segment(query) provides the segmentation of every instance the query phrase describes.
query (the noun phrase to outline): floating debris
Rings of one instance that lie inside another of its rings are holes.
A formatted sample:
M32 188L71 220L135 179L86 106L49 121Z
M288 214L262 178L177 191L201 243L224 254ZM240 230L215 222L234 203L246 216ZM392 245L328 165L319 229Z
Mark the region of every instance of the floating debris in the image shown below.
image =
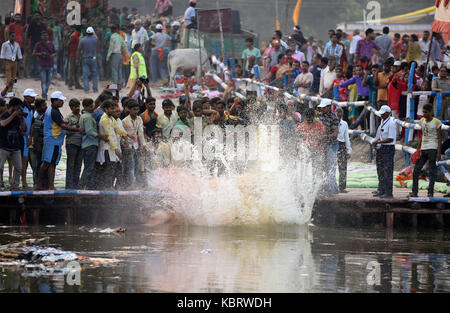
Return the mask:
M90 233L106 233L108 234L113 233L122 234L126 232L126 228L119 227L117 228L113 228L115 229L109 228L103 229L93 228L88 231Z
M210 254L214 252L210 249L205 249L200 252L203 254Z

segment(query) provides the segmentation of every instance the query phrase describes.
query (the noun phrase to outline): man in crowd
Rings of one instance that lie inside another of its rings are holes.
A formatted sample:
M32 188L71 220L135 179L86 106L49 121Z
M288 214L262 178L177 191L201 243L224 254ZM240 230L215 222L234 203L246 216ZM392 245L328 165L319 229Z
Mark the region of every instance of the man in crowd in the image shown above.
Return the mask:
M4 62L5 74L7 84L13 79L17 79L18 64L19 60L23 59L19 44L16 41L15 43L16 35L13 31L9 35L9 41L4 42L1 49L0 59ZM12 87L8 88L8 92L12 91Z
M21 151L23 142L21 138L27 131L27 127L24 120L22 107L24 102L17 98L12 98L9 102L7 111L0 116L0 171L3 173L5 161L9 158L11 159L14 168L14 172L11 190L18 190L19 188L22 165Z
M70 35L69 40L69 46L68 48L69 52L68 57L69 65L68 84L69 90L73 90L73 85L77 89L83 89L80 84L79 80L78 67L78 57L77 53L79 44L79 40L81 33L80 34L81 27L77 25L74 30L74 32Z
M324 148L324 159L325 181L323 192L325 195L332 196L339 193L338 187L336 181L336 177L337 155L339 147L338 143L339 125L339 119L331 110L331 100L322 100L318 107L321 111L319 118L325 127L325 135L323 140Z
M75 132L67 131L66 138L67 169L66 172L66 189L79 189L79 182L82 164L82 152L81 148L82 140L83 135L79 132ZM67 125L74 128L81 128L79 123L81 115L80 114L80 101L77 99L72 99L69 101L69 105L71 112L64 120Z
M247 74L251 71L251 67L250 69L249 66L248 60L250 56L254 56L255 58L255 62L256 64L260 64L261 58L261 53L259 49L254 47L254 42L253 38L246 38L245 43L247 47L248 48L244 50L242 54L242 58L245 62L245 70Z
M128 9L127 7L123 7L122 12L120 15L120 27L124 26L125 24L126 19L128 19Z
M372 144L375 149L376 147L376 161L379 184L378 189L374 194L374 196L382 198L393 198L393 182L394 160L395 150L396 134L397 132L395 123L390 116L391 110L389 106L382 106L379 112L378 112L382 119L380 126L379 125L375 139Z
M37 190L42 190L45 176L48 180L48 190L54 190L54 182L56 166L59 164L62 152L62 146L64 142L66 131L79 132L84 133L84 129L80 128L71 127L66 124L59 109L63 106L66 99L60 91L56 91L51 96L51 106L46 110L44 118L44 143L42 155L42 160L43 162L39 174L37 184L35 188Z
M171 37L163 32L163 28L162 24L156 24L156 33L152 36L150 40L152 45L151 57L150 58L151 63L150 67L151 71L151 79L153 83L156 83L159 79L163 80L167 80L167 75L166 70L164 64L164 47L166 47L167 43L171 41Z
M313 81L311 89L311 93L316 96L319 92L321 79L321 73L326 66L324 67L322 63L322 56L319 54L315 54L313 57L313 67L311 71L311 73L313 76ZM328 58L327 60L326 58L327 62L328 64Z
M330 99L333 98L333 83L336 78L336 58L333 56L329 56L329 58L323 58L322 61L324 63L328 60L328 65L321 73L321 79L320 84L319 93L322 98L326 98Z
M272 43L272 45L274 49L270 54L268 57L269 61L269 71L271 70L273 66L277 65L279 55L284 54L285 54L286 49L285 48L281 46L281 42L278 40L274 40Z
M298 136L300 137L300 144L302 144L307 148L310 153L310 159L312 163L314 173L313 177L315 186L322 182L321 181L320 173L323 172L324 152L323 141L322 141L325 136L326 131L323 123L316 119L315 110L311 108L305 109L305 121L299 124L297 127ZM299 147L300 149L303 147Z
M333 56L335 56L336 61L339 66L341 58L344 50L343 48L338 42L337 34L332 34L330 38L332 44L326 47L324 51L324 57Z
M378 51L379 52L380 51L380 47L378 46L374 40L375 38L375 33L373 29L372 28L368 28L365 33L366 35L365 39L358 41L355 56L355 63L356 63L361 60L364 56L370 61L372 58L374 49Z
M42 21L42 16L39 15L35 15L32 21L31 25L27 34L28 36L27 40L30 40L31 45L30 47L30 51L34 51L35 47L35 46L42 38L42 31L47 30L46 26ZM32 74L35 76L39 77L39 63L37 57L33 57L32 68Z
M350 61L353 63L355 59L356 50L357 46L357 43L362 39L360 35L359 36L360 32L359 30L355 30L353 33L353 39L351 43L349 52L350 56Z
M118 85L122 83L122 68L123 54L126 50L126 44L122 37L119 34L117 25L113 25L111 28L112 35L110 40L108 52L106 60L108 62L110 61L112 81L113 83Z
M339 182L339 193L347 193L346 189L347 181L347 162L350 157L352 151L349 137L348 126L347 122L343 120L344 113L342 108L338 107L336 110L336 114L339 119L339 125L338 142L339 146L338 153Z
M313 79L313 74L308 71L309 67L309 63L305 60L302 64L302 73L296 77L295 81L294 82L294 87L298 88L298 93L301 94L309 95L314 78Z
M401 36L399 33L395 33L394 36L392 52L393 55L395 60L400 60L400 58L402 50L403 44L402 46Z
M196 0L189 0L189 6L185 12L184 16L184 20L185 26L187 29L197 29L197 20L195 6L196 8Z
M15 41L19 44L22 55L24 54L24 27L22 24L22 18L21 14L15 14L13 21L8 27L8 32L14 32L16 36ZM20 77L26 77L27 75L24 64L23 59L19 61L18 65L21 67L19 73Z
M130 45L133 50L135 49L136 44L140 44L144 49L144 51L146 46L149 39L149 38L148 34L146 30L142 25L142 20L138 19L139 20L136 20L134 24L134 28L131 35L131 41Z
M29 157L31 165L33 172L33 184L36 185L40 169L42 162L42 154L44 142L44 119L45 113L47 109L47 105L45 100L41 98L35 100L35 109L36 113L33 119L33 122L31 126L31 136L30 136L32 143L29 148Z
M380 55L377 63L381 66L391 55L392 50L393 42L389 35L389 27L384 27L383 30L383 35L377 37L375 41L378 46L380 47L380 52L379 50Z
M428 31L424 31L423 33L423 37L419 40L419 44L421 48L422 55L421 59L420 64L424 64L427 62L427 58L430 46L430 32Z
M78 51L82 56L82 65L84 81L84 87L85 93L89 93L89 82L91 78L93 82L93 89L94 93L98 92L98 74L97 55L97 51L98 37L94 34L94 30L92 27L88 27L86 31L87 36L83 38L79 41Z
M428 190L428 197L433 197L434 193L434 187L437 176L437 169L436 162L440 161L441 157L442 136L441 133L442 124L440 120L433 117L433 108L432 104L425 104L423 108L423 117L418 124L422 127L423 136L419 139L419 143L417 150L421 153L418 161L414 168L413 177L413 185L410 197L417 197L418 195L419 176L424 165L428 162L430 174L430 178Z
M37 95L33 89L26 89L24 92L23 110L24 114L23 113L23 118L27 127L27 129L23 137L24 146L23 146L22 169L21 178L22 176L22 186L24 189L28 189L27 178L26 179L28 165L30 154L30 147L34 141L30 138L32 125L35 111L34 102Z
M49 39L48 32L44 30L41 35L42 40L36 44L34 49L33 56L39 57L38 59L40 70L40 75L43 100L47 100L48 89L49 89L51 82L53 73L54 59L56 56L56 52L55 48L53 44Z

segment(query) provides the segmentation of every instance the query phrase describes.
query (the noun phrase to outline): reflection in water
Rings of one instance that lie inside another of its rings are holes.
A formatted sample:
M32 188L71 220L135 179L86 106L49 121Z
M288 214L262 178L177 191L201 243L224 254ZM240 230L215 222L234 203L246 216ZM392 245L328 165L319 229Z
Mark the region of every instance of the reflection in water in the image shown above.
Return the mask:
M120 263L82 268L80 286L69 286L65 277L55 275L36 277L10 267L0 268L0 292L53 292L233 292L397 292L450 292L448 233L441 233L437 238L435 233L415 235L396 233L393 241L385 241L384 232L371 230L353 231L338 229L309 228L293 226L220 227L216 228L168 225L155 227L139 227L129 230L122 236L95 234L73 228L26 229L33 237L49 236L51 242L60 245L64 250L73 251L83 256L120 259ZM0 244L17 239L19 233L14 229L0 229Z

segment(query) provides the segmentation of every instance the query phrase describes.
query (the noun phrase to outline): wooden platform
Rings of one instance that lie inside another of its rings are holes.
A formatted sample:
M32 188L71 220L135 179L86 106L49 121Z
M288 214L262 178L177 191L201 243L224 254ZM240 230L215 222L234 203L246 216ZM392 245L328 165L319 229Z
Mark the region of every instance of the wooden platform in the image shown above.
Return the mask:
M340 194L333 197L318 199L315 205L315 214L322 220L327 220L326 223L334 226L337 213L347 215L354 220L356 226L362 226L363 220L365 214L376 213L385 215L385 225L388 230L392 230L394 226L394 220L395 216L401 214L409 216L412 227L417 227L417 219L418 215L431 215L434 220L435 224L441 227L445 227L444 218L444 214L450 214L450 198L444 198L444 194L436 193L433 198L427 198L427 191L419 191L418 198L410 199L409 197L410 189L398 188L394 188L394 198L390 199L382 199L378 197L373 197L372 193L376 189L348 189L349 193Z
M65 223L70 224L74 222L74 217L77 212L87 216L91 215L94 217L88 219L95 223L99 214L103 218L106 214L123 215L123 219L134 211L147 211L161 201L161 194L149 191L91 191L60 190L56 191L36 191L0 192L0 223L7 221L11 224L17 223L18 216L23 216L24 212L28 214L28 220L34 224L39 224L39 217L50 211L54 214L63 213ZM331 226L336 226L336 215L344 216L346 220L351 221L353 226L360 227L368 221L368 216L373 215L383 216L384 224L389 231L393 229L396 216L403 215L408 215L412 226L416 228L418 215L431 215L435 225L446 228L444 215L450 214L450 198L444 198L442 194L437 194L431 199L426 198L426 191L419 191L419 198L409 199L410 189L394 188L394 199L381 199L372 195L373 189L348 189L348 193L336 195L335 197L316 199L313 215L315 224L327 224ZM8 211L9 217L5 214Z

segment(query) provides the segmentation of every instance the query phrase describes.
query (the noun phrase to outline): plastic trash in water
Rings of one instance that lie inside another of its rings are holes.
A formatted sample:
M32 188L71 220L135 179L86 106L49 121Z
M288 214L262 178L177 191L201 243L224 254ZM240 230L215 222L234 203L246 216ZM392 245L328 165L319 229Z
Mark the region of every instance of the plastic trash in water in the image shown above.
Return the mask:
M23 259L26 259L32 262L50 262L69 261L77 260L78 256L74 253L61 250L54 248L45 248L38 246L35 246L24 249L24 253L22 256Z
M115 229L109 228L102 229L94 228L90 229L89 232L90 233L104 233L108 234L113 233L123 233L127 230L124 228L118 227L120 228L113 228Z
M213 251L210 249L205 249L200 252L203 254L211 254Z
M57 226L53 225L47 225L44 227L49 228L54 228Z

